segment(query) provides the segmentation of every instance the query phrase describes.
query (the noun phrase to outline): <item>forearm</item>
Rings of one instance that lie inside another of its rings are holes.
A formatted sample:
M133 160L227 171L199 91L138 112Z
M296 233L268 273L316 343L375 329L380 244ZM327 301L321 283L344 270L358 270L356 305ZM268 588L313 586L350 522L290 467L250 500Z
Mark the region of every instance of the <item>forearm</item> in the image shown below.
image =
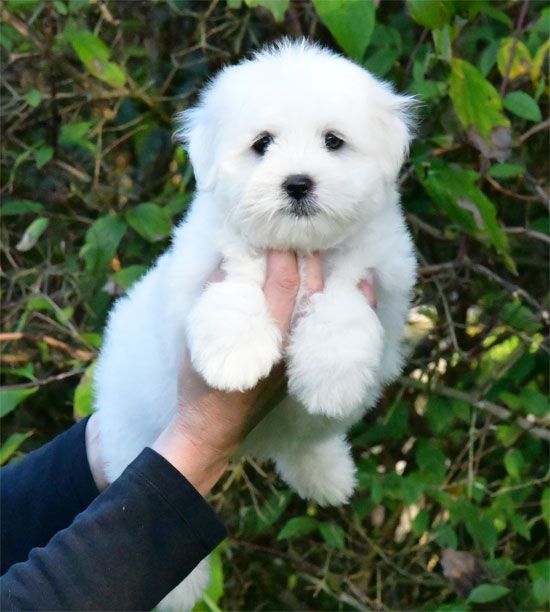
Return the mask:
M10 465L1 470L1 529L2 573L15 563L26 560L31 549L38 546L45 546L54 534L70 525L76 515L84 510L99 493L91 475L86 455L85 432L88 420L84 420L14 465Z
M225 536L225 530L213 511L199 494L173 466L151 449L146 449L109 488L94 501L87 510L78 516L70 527L58 533L45 548L33 550L27 562L14 565L1 580L2 609L115 610L150 610L193 569Z

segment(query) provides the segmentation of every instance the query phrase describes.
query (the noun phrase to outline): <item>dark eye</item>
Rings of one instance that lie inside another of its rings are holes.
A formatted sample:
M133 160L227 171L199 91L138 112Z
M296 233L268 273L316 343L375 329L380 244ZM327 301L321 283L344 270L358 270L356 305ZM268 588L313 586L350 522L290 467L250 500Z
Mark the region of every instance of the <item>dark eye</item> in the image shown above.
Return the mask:
M253 143L252 148L255 152L261 156L263 156L267 150L269 146L273 141L273 137L269 134L264 134Z
M325 145L329 151L333 151L338 150L344 144L343 140L331 132L328 132L325 136Z

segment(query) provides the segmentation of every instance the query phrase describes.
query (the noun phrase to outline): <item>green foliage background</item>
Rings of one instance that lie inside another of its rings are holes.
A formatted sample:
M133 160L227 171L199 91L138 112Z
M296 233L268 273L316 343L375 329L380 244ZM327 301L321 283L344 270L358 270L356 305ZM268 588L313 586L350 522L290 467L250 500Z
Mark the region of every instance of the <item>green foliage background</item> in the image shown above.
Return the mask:
M277 480L269 466L235 465L212 499L232 533L216 557L215 580L200 609L346 609L546 609L550 599L548 451L548 192L548 65L550 12L542 1L422 0L372 2L368 0L224 0L215 1L9 0L1 5L2 119L1 193L2 311L2 464L15 459L51 438L90 410L90 375L108 308L144 271L167 246L172 226L187 208L193 189L192 171L183 152L171 140L173 114L192 103L201 84L221 66L282 35L310 37L339 50L421 100L419 133L401 179L404 207L418 250L421 272L408 334L412 352L402 379L387 391L379 408L351 432L360 483L349 507L325 510L298 499ZM477 575L489 584L457 597L438 565L444 548L458 548L483 559L489 573Z

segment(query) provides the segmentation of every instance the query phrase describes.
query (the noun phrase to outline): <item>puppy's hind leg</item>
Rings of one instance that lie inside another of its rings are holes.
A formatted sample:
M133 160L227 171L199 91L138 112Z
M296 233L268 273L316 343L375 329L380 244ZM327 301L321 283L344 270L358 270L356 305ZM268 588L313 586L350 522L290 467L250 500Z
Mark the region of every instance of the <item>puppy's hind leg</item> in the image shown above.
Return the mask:
M323 506L330 505L339 505L347 502L353 493L356 482L355 477L355 466L351 456L350 447L343 434L335 434L330 437L301 445L296 447L280 450L275 459L277 469L283 480L303 498L314 501Z
M210 578L210 569L209 556L201 561L191 573L175 588L157 605L156 609L160 612L186 612L192 610L196 602L200 600L208 585Z

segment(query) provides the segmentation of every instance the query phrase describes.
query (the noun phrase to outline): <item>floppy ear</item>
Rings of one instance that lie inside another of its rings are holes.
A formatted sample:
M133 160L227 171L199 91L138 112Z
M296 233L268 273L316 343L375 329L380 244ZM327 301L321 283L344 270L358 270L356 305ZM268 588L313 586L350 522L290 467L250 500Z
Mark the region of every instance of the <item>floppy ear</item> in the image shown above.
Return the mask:
M413 137L416 120L416 110L418 102L413 96L403 96L391 93L382 113L379 117L380 137L380 142L384 143L382 155L380 159L382 172L390 182L394 182L397 178L402 165L408 155L410 143Z
M192 164L198 188L203 191L207 191L212 188L215 182L218 159L216 143L218 139L215 118L209 116L204 106L200 105L181 112L176 116L177 128L174 134L176 139L182 142L188 153Z

